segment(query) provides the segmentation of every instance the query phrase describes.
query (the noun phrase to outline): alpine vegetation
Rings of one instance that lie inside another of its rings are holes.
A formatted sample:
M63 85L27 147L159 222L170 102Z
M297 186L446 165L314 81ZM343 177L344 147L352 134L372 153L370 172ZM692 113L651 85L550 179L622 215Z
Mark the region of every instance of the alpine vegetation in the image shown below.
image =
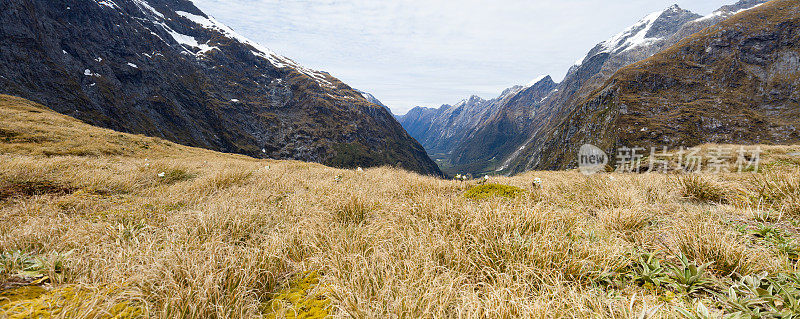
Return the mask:
M613 173L585 175L577 171L539 172L466 181L438 179L387 166L359 171L332 168L313 163L260 159L182 146L160 139L122 133L90 126L23 99L1 96L0 101L0 153L0 301L0 314L5 317L174 318L471 317L645 317L649 318L742 316L768 317L796 313L800 287L796 270L800 249L796 206L800 207L796 175L800 176L800 148L764 145L763 172L685 175Z
M495 35L480 24L488 21L532 37L542 35L509 19L539 21L526 1L483 4L475 17L464 14L472 3L440 1L434 4L371 1L1 0L0 13L0 318L482 318L800 318L800 4L800 0L742 0L703 16L674 5L658 11L593 47L559 79L544 75L487 100L477 96L435 109L419 107L400 117L370 93L354 89L328 72L313 70L240 35L194 4L223 9L213 13L264 16L270 23L247 34L289 39L301 60L313 54L327 59L360 58L364 65L331 64L345 78L376 63L400 64L404 75L381 74L398 93L406 86L428 92L493 87L478 71L495 68L527 73L526 65L508 57L566 51L562 48L510 54L501 46L515 34ZM492 35L490 58L468 65L474 84L452 89L453 80L398 84L403 76L437 73L443 79L455 77L447 65L465 62L461 44L488 45L456 36ZM369 27L375 20L391 31L391 42L370 41L380 30ZM448 62L429 70L424 66L443 62L429 53L443 47L453 53ZM431 30L415 26L433 20L446 28ZM411 54L430 63L393 58L394 54ZM589 10L593 20L630 18L605 15ZM467 20L449 19L450 5ZM335 38L350 31L360 35L340 42ZM359 49L350 56L336 53L342 47ZM345 17L347 22L332 28L321 27ZM380 91L381 83L364 83Z

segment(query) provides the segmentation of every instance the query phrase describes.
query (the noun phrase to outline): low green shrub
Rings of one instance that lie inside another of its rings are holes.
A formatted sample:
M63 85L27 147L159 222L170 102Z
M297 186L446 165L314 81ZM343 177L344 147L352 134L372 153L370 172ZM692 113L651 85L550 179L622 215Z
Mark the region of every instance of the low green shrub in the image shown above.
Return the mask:
M513 198L522 194L524 190L520 188L512 186L497 184L485 184L469 188L464 196L470 199L477 200L499 197L504 198Z

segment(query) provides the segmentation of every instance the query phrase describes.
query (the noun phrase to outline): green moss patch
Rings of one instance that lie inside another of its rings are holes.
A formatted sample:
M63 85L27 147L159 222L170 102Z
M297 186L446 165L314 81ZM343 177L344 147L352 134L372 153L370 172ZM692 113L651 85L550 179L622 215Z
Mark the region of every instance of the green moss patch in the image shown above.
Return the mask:
M26 286L4 291L0 295L0 317L7 318L34 318L73 317L81 313L87 317L120 319L127 318L140 318L144 316L144 310L136 304L130 301L118 301L102 302L100 307L95 303L99 300L108 301L114 299L115 295L121 293L122 286L114 285L104 286L97 290L84 288L73 285L69 285L50 290L37 286Z
M493 198L497 197L504 198L513 198L522 194L524 190L518 187L498 184L485 184L470 188L465 194L464 196L470 199L477 200Z
M286 288L275 293L272 298L265 306L266 318L270 319L275 318L285 318L289 319L300 318L308 319L328 317L331 303L326 297L319 293L313 290L319 283L319 274L315 271L300 274L290 281Z

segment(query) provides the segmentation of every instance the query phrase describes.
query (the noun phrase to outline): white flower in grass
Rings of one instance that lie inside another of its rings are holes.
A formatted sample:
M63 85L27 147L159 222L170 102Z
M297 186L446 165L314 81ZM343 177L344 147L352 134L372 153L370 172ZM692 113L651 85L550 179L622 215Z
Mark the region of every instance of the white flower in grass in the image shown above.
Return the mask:
M542 182L543 181L539 178L538 177L534 178L532 183L534 188L539 189L537 188L541 188Z
M162 178L165 177L166 174L164 173L166 172L162 172L157 175L157 176Z
M363 169L361 167L357 167L356 171L359 172L363 172Z
M266 169L264 170L269 170L271 167L268 165L264 167Z

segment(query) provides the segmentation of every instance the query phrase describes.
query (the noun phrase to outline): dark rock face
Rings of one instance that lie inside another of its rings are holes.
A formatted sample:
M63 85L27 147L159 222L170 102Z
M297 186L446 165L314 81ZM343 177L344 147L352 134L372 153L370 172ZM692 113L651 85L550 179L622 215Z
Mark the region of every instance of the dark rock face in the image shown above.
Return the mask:
M0 93L21 96L92 124L123 131L165 138L182 144L259 157L313 161L341 167L396 165L425 174L440 175L438 168L428 157L421 146L409 136L386 108L369 102L358 92L326 73L307 69L249 41L206 15L186 0L3 0L0 7Z
M560 169L574 166L577 150L583 143L590 143L610 151L618 147L691 146L706 143L731 143L736 144L769 143L787 144L800 142L800 21L800 2L789 0L776 0L736 15L701 31L648 59L620 70L601 87L585 98L556 122L541 131L536 140L538 146L524 157L528 160L516 162L515 172L530 169Z

